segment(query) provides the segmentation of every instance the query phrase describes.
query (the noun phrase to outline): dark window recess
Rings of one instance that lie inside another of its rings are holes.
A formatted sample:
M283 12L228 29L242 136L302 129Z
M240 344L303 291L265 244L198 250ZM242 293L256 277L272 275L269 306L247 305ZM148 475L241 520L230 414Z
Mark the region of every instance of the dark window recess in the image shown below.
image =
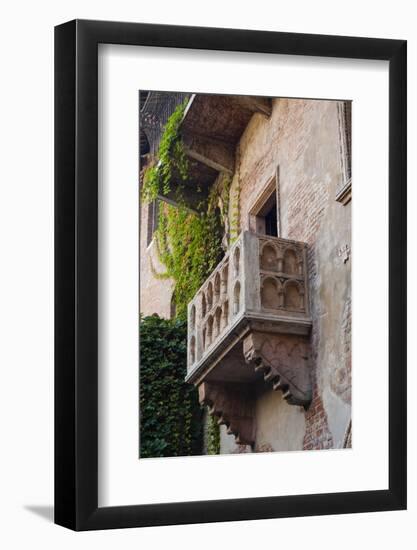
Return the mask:
M249 213L249 220L250 228L260 235L266 235L274 237L278 237L279 232L278 221L279 216L277 195L276 178L274 178L269 184Z
M278 236L277 227L277 208L276 201L275 201L270 209L265 215L265 234L271 236L276 237Z
M335 199L344 205L349 203L351 199L352 158L352 136L351 131L352 121L351 117L352 103L350 100L345 102L338 102L337 108L339 128L340 148L340 161L341 175L337 186Z

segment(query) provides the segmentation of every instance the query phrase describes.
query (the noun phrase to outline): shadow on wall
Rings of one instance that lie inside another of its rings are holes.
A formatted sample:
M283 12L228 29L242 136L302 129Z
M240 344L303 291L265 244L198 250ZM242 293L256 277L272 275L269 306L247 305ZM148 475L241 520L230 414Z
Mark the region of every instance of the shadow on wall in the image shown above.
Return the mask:
M54 507L51 505L26 505L25 504L24 509L46 520L51 523L53 523L54 519Z

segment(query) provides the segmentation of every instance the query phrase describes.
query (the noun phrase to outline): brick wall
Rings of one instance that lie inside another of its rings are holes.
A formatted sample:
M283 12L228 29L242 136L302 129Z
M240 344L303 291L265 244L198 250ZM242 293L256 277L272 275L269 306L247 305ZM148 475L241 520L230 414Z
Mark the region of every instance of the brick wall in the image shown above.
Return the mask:
M310 306L313 322L311 338L312 350L311 364L313 383L313 402L306 413L302 449L322 449L342 446L350 419L350 258L345 263L339 251L344 247L351 244L351 204L344 206L334 200L341 177L337 104L331 101L317 101L278 99L273 101L273 110L270 120L259 114L254 115L239 143L240 199L240 229L250 228L249 213L256 199L279 168L281 236L307 242L310 295ZM232 193L236 187L238 178L236 173L232 185ZM276 417L277 426L283 423ZM277 434L271 434L272 441Z

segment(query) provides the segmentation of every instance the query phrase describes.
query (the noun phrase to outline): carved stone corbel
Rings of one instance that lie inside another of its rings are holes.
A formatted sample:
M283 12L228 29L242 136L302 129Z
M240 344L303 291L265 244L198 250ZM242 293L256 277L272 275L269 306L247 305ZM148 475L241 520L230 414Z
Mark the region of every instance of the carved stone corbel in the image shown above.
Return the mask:
M307 338L298 336L256 332L252 332L244 339L243 346L245 359L248 364L254 367L255 371L263 374L265 382L271 382L274 390L282 390L284 399L290 404L303 406L307 409L312 399L312 388L308 363L309 357L309 344Z
M252 394L251 389L247 384L229 383L203 382L198 386L200 404L207 406L209 414L218 418L218 424L227 426L227 434L234 434L237 444L249 445L253 445L255 440L254 411L254 398Z

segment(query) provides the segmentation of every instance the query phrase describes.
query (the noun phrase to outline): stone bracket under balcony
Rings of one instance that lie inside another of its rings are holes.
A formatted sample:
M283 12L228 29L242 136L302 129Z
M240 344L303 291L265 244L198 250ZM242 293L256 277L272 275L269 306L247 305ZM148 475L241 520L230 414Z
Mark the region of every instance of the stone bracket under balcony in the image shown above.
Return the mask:
M228 434L234 434L237 444L253 445L255 440L255 433L254 412L255 402L253 393L247 384L235 383L204 382L198 387L200 403L208 407L209 414L217 418L218 424L226 426Z
M186 381L198 387L201 403L209 405L209 412L217 417L219 424L225 424L229 432L234 434L238 443L252 445L255 439L254 403L258 394L266 383L272 390L281 391L287 403L308 408L312 393L310 370L310 342L311 320L309 316L308 289L306 266L306 244L298 242L245 231L239 238L197 293L188 308L188 367Z
M312 391L309 364L309 342L305 337L264 333L260 332L252 332L244 339L243 350L246 362L254 368L255 372L260 372L263 376L265 382L272 384L273 390L282 390L284 399L290 404L303 406L307 408L312 398Z

